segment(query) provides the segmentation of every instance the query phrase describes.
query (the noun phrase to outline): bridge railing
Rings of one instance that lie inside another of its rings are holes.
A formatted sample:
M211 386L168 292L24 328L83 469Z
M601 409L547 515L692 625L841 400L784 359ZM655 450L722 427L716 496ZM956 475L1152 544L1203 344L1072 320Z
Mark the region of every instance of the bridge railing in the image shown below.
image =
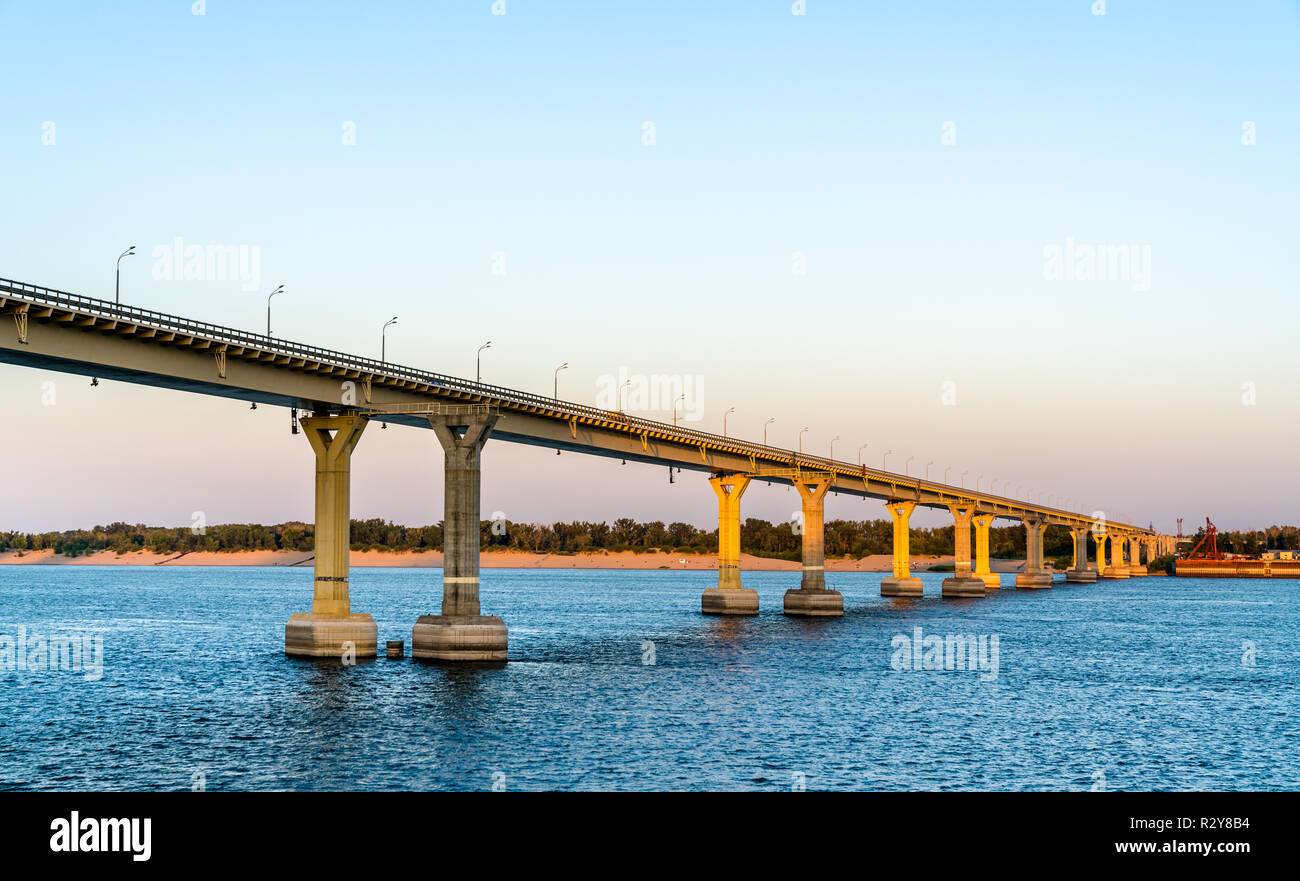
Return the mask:
M745 455L805 468L829 470L846 477L870 478L880 482L954 496L980 499L1013 508L1027 508L1077 519L1083 515L938 483L728 437L548 397L325 349L151 310L121 305L110 301L0 278L0 290L29 302L72 309L92 315L137 323L157 329L291 357L311 360L364 373L420 383L516 404L548 409L565 416L624 423L635 433L653 432L671 437L675 441L733 451Z

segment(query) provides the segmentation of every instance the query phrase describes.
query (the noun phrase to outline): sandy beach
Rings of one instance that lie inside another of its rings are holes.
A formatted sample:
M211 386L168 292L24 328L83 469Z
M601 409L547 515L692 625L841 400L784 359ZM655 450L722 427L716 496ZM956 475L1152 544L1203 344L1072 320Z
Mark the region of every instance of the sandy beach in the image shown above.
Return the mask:
M61 556L48 549L27 552L12 551L0 552L0 565L163 566L257 566L310 567L313 559L312 552L286 551L200 552L175 555L160 555L143 551L121 554L106 550L75 557ZM719 562L714 554L683 555L652 551L643 553L598 551L564 555L507 550L503 551L482 551L481 568L653 570L663 569L716 570ZM442 568L443 554L437 551L410 552L352 551L349 564L354 567L403 567ZM879 554L860 558L826 558L827 571L887 572L893 567L891 555ZM798 562L741 554L741 569L751 571L798 571L801 567ZM911 560L914 571L924 571L935 565L952 565L953 557L917 555ZM1024 565L1022 560L993 560L990 565L994 572L1016 572Z

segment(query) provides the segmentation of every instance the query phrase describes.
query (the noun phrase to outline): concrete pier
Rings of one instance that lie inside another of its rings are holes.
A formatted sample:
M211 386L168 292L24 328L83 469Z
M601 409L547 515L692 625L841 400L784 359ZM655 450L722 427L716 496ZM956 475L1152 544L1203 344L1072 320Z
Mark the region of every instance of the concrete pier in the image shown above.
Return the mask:
M756 615L759 611L759 602L756 590L742 588L740 568L740 501L752 478L742 474L716 474L709 479L719 501L719 575L717 587L706 589L701 596L701 610L703 614L720 615Z
M987 585L983 579L973 575L971 556L971 526L975 509L973 505L948 505L955 525L954 575L942 582L941 593L942 597L984 597L987 593Z
M1072 567L1066 572L1066 581L1074 583L1093 583L1097 581L1098 575L1095 570L1088 568L1087 539L1089 531L1088 527L1074 527L1070 529L1074 544L1074 558Z
M441 614L421 616L412 629L412 658L445 661L506 661L509 633L501 617L481 615L479 596L480 500L481 452L499 416L484 407L472 405L447 405L441 412L427 417L443 448L445 479L443 596Z
M1047 523L1042 516L1031 513L1022 518L1026 532L1026 562L1024 571L1016 576L1015 585L1017 589L1043 589L1052 587L1053 575L1044 567L1043 552L1043 536Z
M832 482L831 475L811 477L796 476L792 483L801 496L803 517L802 530L802 554L803 564L800 588L788 590L784 596L784 614L799 616L843 616L843 598L839 591L827 589L824 574L824 497Z
M285 651L288 656L326 658L372 658L377 656L377 626L369 614L353 613L350 608L349 589L350 515L350 458L368 421L364 416L334 417L320 415L301 419L303 430L315 454L315 550L312 612L292 614L285 627Z
M1126 539L1121 533L1107 533L1110 541L1111 559L1102 577L1109 579L1129 579L1129 572L1125 558L1124 548Z
M1137 536L1131 536L1129 539L1129 571L1130 577L1139 577L1146 576L1148 572L1147 566L1141 563L1142 545L1141 539Z
M991 524L995 518L993 514L985 514L979 513L972 518L975 525L975 565L974 576L983 580L988 589L1001 589L1001 576L991 572L989 556L990 534Z
M891 577L881 580L881 596L922 596L922 582L910 574L910 540L909 525L910 515L917 504L913 501L887 503L887 507L893 519L893 569Z

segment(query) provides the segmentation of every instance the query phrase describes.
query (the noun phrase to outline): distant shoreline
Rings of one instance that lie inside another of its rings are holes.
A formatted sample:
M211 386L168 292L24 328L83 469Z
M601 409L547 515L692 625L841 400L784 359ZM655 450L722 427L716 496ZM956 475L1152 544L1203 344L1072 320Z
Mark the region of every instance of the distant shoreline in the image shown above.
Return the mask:
M71 557L56 554L50 549L35 551L0 551L0 565L135 566L247 566L312 568L312 552L278 550L272 551L195 552L179 554L155 554L143 551L119 554L109 549ZM598 551L569 554L536 553L514 550L484 550L480 556L480 568L631 570L676 569L690 571L716 570L719 562L714 554L678 554L662 552ZM358 568L387 567L442 568L443 552L351 551L350 566ZM878 554L860 558L826 558L826 571L888 572L892 570L892 555ZM741 569L751 571L799 571L800 562L741 554ZM952 565L952 556L916 555L912 559L913 572L923 572L936 565ZM1018 572L1023 566L1023 560L993 560L990 564L993 572Z

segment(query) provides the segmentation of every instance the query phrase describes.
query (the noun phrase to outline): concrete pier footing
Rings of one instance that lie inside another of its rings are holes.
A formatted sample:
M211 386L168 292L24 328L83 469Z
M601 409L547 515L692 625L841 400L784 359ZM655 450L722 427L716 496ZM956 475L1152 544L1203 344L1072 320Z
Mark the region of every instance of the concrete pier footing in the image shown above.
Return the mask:
M737 587L735 588L710 588L705 590L701 597L701 610L703 614L720 615L757 615L759 611L759 598L756 590Z
M1071 569L1066 571L1066 581L1070 583L1095 583L1098 579L1098 575L1096 571L1091 569Z
M971 576L964 577L951 577L943 580L941 588L941 596L946 597L966 598L971 597L985 597L988 589L985 582L982 578Z
M502 618L496 616L444 615L426 615L418 618L412 632L412 657L417 659L448 661L486 661L503 662L507 660L508 646L508 630Z
M1015 581L1015 587L1018 589L1046 589L1051 587L1053 583L1053 577L1050 573L1044 572L1036 573L1022 573L1017 575Z
M361 613L341 615L309 613L293 613L285 626L285 651L288 656L342 659L350 650L355 659L377 657L377 626L371 615Z
M810 589L800 588L787 590L784 596L784 614L798 616L819 616L830 617L843 615L843 597L839 591L827 589Z
M923 595L922 584L920 579L912 577L894 577L881 579L881 595L892 597L919 597Z

